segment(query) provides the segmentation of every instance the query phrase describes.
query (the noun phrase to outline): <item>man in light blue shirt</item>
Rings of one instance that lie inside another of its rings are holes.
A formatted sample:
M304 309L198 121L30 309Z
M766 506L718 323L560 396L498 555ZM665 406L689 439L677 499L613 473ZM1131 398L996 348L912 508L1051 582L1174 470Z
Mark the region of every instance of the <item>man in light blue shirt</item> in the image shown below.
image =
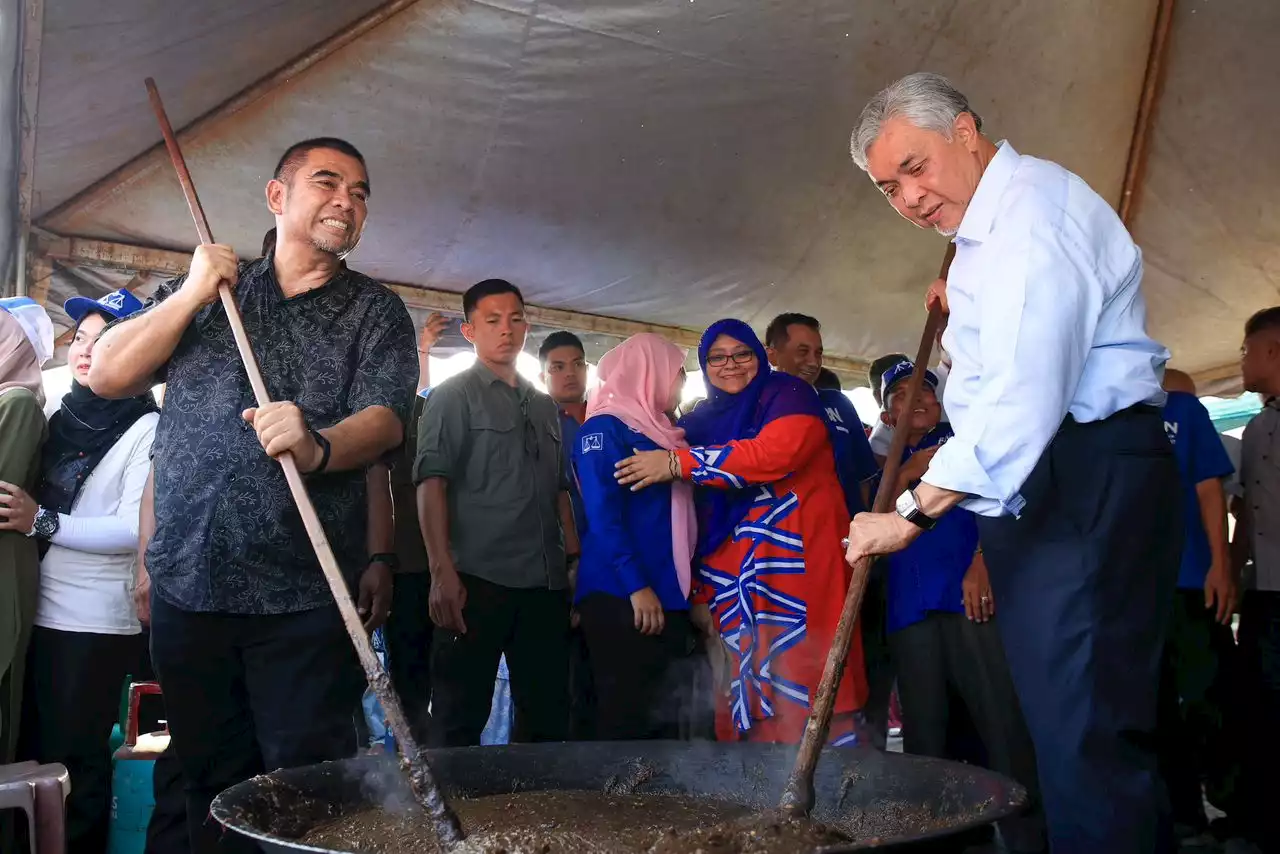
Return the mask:
M976 514L1009 664L1036 748L1053 852L1153 851L1170 845L1167 804L1153 745L1160 654L1182 548L1178 473L1159 413L1165 399L1160 380L1169 352L1146 335L1141 254L1111 207L1076 176L1056 164L1020 155L1007 143L996 144L981 134L981 121L963 94L937 74L913 74L889 86L869 102L853 135L852 155L903 218L953 238L957 249L948 280L933 282L927 299L951 313L943 344L953 361L944 403L956 435L937 452L917 488L901 494L894 513L859 515L851 525L849 559L899 551L960 503Z

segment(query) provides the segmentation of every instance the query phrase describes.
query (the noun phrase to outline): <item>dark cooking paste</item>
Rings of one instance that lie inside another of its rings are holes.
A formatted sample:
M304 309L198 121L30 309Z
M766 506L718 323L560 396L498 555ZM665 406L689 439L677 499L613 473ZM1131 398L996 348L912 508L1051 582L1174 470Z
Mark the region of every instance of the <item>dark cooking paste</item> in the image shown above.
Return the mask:
M848 841L848 837L810 821L789 819L775 813L761 813L733 803L682 795L631 795L584 791L545 791L456 800L453 804L468 838L452 854L678 854L791 854ZM396 813L373 808L348 815L309 831L299 842L317 847L362 854L443 854L424 815L417 812Z

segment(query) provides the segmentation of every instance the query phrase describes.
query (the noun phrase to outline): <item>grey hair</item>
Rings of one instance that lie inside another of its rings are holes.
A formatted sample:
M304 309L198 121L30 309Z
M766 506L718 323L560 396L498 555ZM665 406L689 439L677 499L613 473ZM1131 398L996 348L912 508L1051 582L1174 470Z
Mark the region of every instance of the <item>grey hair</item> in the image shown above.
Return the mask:
M851 154L856 166L867 172L867 151L879 136L885 123L891 118L902 117L921 129L936 131L951 140L955 119L965 111L972 116L978 131L982 130L982 119L970 106L968 99L944 75L928 72L917 72L899 79L876 94L863 109L851 138Z

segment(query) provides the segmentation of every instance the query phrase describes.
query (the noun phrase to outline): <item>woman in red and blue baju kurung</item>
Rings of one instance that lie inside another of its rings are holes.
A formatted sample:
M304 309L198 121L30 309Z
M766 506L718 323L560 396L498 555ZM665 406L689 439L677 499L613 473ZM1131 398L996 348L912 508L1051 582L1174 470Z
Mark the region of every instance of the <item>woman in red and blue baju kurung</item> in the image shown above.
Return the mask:
M815 391L797 378L770 371L763 346L747 324L730 319L713 324L703 336L698 356L708 385L709 398L680 422L692 447L675 452L681 477L694 483L699 523L699 569L692 602L710 607L712 625L728 651L732 670L727 697L717 698L717 736L722 740L799 743L821 675L851 576L840 545L850 523L826 427ZM856 714L866 700L866 683L860 635L855 630L849 661L837 693L830 739L834 745L855 743ZM668 464L658 451L647 467L657 475ZM629 462L619 463L620 480L631 483Z

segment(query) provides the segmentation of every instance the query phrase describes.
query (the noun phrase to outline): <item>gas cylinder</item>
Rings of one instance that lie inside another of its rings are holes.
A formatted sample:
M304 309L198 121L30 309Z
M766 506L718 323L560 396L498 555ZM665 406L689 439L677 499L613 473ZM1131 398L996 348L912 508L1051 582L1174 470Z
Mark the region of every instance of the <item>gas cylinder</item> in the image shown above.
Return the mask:
M124 743L124 733L125 723L127 719L129 703L129 687L132 683L132 677L130 673L121 684L119 710L117 722L113 725L109 742L109 749L113 755Z
M138 734L139 697L149 694L160 695L160 686L155 682L130 683L124 742L114 753L111 810L107 854L144 854L147 828L154 807L153 778L155 760L168 746L170 738L167 730L145 734Z

